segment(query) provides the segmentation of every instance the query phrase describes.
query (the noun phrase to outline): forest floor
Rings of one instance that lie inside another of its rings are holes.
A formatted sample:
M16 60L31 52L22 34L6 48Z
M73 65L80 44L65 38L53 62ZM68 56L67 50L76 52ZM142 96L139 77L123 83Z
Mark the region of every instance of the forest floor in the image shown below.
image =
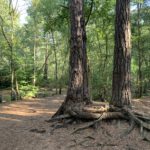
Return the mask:
M65 97L64 95L62 96L55 96L44 98L38 98L21 101L10 103L4 103L0 105L0 150L150 150L150 143L142 138L137 127L130 134L123 137L119 137L129 128L129 124L125 121L115 121L117 120L109 121L102 121L96 129L90 128L80 131L76 133L72 134L73 131L80 126L83 126L83 124L74 124L61 128L52 131L53 127L50 126L54 123L50 123L46 122L56 111L63 101ZM141 109L141 111L145 111L150 114L150 98L144 98L139 100L135 99L134 98L133 103L137 109Z

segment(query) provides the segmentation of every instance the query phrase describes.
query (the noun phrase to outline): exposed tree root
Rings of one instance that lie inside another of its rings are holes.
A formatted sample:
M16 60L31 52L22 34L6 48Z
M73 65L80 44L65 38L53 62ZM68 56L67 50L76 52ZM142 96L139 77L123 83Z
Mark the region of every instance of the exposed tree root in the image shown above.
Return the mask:
M108 111L109 107L110 106L103 106L99 107L95 106L85 106L84 108L83 106L83 111L87 112L96 113L100 113Z
M46 130L44 129L38 130L40 129L31 129L30 132L41 133L41 134L46 132Z
M150 142L150 139L148 137L144 136L143 135L142 140L149 142Z
M122 113L118 112L105 112L103 113L102 113L100 117L96 120L92 121L81 127L72 132L72 133L76 133L77 132L88 128L95 125L97 123L104 119L112 119L125 118L125 117Z
M132 119L131 122L130 128L125 131L120 137L121 138L125 137L126 136L132 132L135 127L135 123Z
M52 118L48 120L46 120L46 122L50 122L59 120L68 118L72 117L68 114L64 114L64 115L57 116Z
M128 116L132 118L130 119L132 119L140 126L148 130L150 130L150 124L146 122L143 121L134 114L131 110L127 108L123 108L123 112L124 110L128 115Z
M136 117L143 120L144 121L150 122L150 116L148 114L138 111L134 110L133 112Z
M150 118L146 116L141 116L137 114L135 114L136 117L144 121L146 121L150 123Z
M132 123L130 128L122 135L121 135L122 137L128 135L134 128L135 124L137 124L141 129L141 133L143 133L143 129L149 130L150 132L150 116L147 115L147 114L140 112L136 110L136 111L126 107L122 108L115 107L107 103L101 102L92 102L91 104L87 105L80 103L74 105L70 105L66 107L66 108L63 115L56 115L48 121L56 121L64 119L69 119L73 118L80 119L92 120L83 126L79 128L78 128L74 131L71 133L77 133L75 132L80 131L88 128L94 125L102 120L109 119L122 119L131 120ZM146 138L144 137L144 139L148 139ZM70 121L67 122L70 123Z
M79 128L72 132L72 134L76 133L77 132L88 128L92 126L101 120L102 120L102 117L103 113L97 120L89 122L85 125Z

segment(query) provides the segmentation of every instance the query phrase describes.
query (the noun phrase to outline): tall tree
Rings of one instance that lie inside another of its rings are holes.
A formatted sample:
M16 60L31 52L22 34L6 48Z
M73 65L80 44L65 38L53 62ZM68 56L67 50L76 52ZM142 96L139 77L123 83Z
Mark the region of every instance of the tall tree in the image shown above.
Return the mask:
M58 86L57 88L58 84L58 65L57 54L55 42L54 32L52 30L51 33L52 37L52 41L54 54L55 61L54 59L55 63L55 74L54 72L55 76L55 80L56 84L55 82L56 87L55 85L56 90L56 94L58 94Z
M49 50L48 43L49 45L48 41L49 35L48 33L45 38L46 49L45 50L45 55L44 66L43 79L47 81L48 79L48 60L49 54Z
M15 42L15 35L14 37L15 30L14 32L15 28L15 22L17 19L17 0L15 6L13 6L12 0L8 0L10 1L6 2L6 7L8 10L8 14L6 18L8 17L10 21L9 23L10 25L10 30L9 32L11 33L6 32L5 27L6 29L6 22L3 17L3 15L0 15L0 20L1 24L0 22L1 31L3 36L6 41L10 51L9 62L10 60L10 65L11 81L11 100L15 100L20 98L19 90L18 86L17 75L16 71L17 69L17 62L15 56L15 45L16 47L14 40Z
M143 53L142 55L141 40L141 24L140 26L141 19L140 17L142 16L140 16L141 14L140 15L141 11L142 4L141 3L137 3L137 11L138 19L137 23L138 33L138 39L137 43L138 55L138 97L141 97L142 95L143 88L142 85L142 61L143 63L142 57Z
M116 11L115 30L115 39L114 58L113 76L112 87L112 103L116 106L123 107L121 106L127 105L129 106L131 102L130 76L131 55L130 30L130 0L117 0L116 3Z
M84 102L89 103L89 98L88 81L87 62L86 43L86 39L85 22L83 14L83 0L70 0L69 6L70 10L71 33L70 42L70 77L68 89L66 98L63 104L60 108L56 114L57 115L61 114L62 113L67 109L68 105L76 103Z

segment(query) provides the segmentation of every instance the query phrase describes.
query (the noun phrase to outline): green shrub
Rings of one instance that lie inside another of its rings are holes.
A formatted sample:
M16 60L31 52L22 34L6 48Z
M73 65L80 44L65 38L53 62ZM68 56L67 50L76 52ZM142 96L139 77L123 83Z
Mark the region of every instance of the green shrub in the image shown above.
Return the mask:
M37 93L39 90L39 88L35 86L27 84L22 83L24 84L20 85L20 91L21 97L35 97Z

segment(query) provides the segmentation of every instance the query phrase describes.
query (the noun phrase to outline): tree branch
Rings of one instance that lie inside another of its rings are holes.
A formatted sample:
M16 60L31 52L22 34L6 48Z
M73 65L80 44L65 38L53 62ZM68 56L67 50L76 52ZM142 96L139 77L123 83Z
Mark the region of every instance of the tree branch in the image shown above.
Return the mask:
M62 7L66 9L68 9L70 8L64 5L60 5L58 6Z
M90 17L92 13L94 2L94 0L91 0L91 4L90 11L88 15L87 19L85 23L85 26L88 24Z
M12 45L8 39L5 32L3 27L3 23L1 25L0 23L2 33L10 49L12 49ZM1 15L0 14L0 18L2 22L3 22L3 19Z

